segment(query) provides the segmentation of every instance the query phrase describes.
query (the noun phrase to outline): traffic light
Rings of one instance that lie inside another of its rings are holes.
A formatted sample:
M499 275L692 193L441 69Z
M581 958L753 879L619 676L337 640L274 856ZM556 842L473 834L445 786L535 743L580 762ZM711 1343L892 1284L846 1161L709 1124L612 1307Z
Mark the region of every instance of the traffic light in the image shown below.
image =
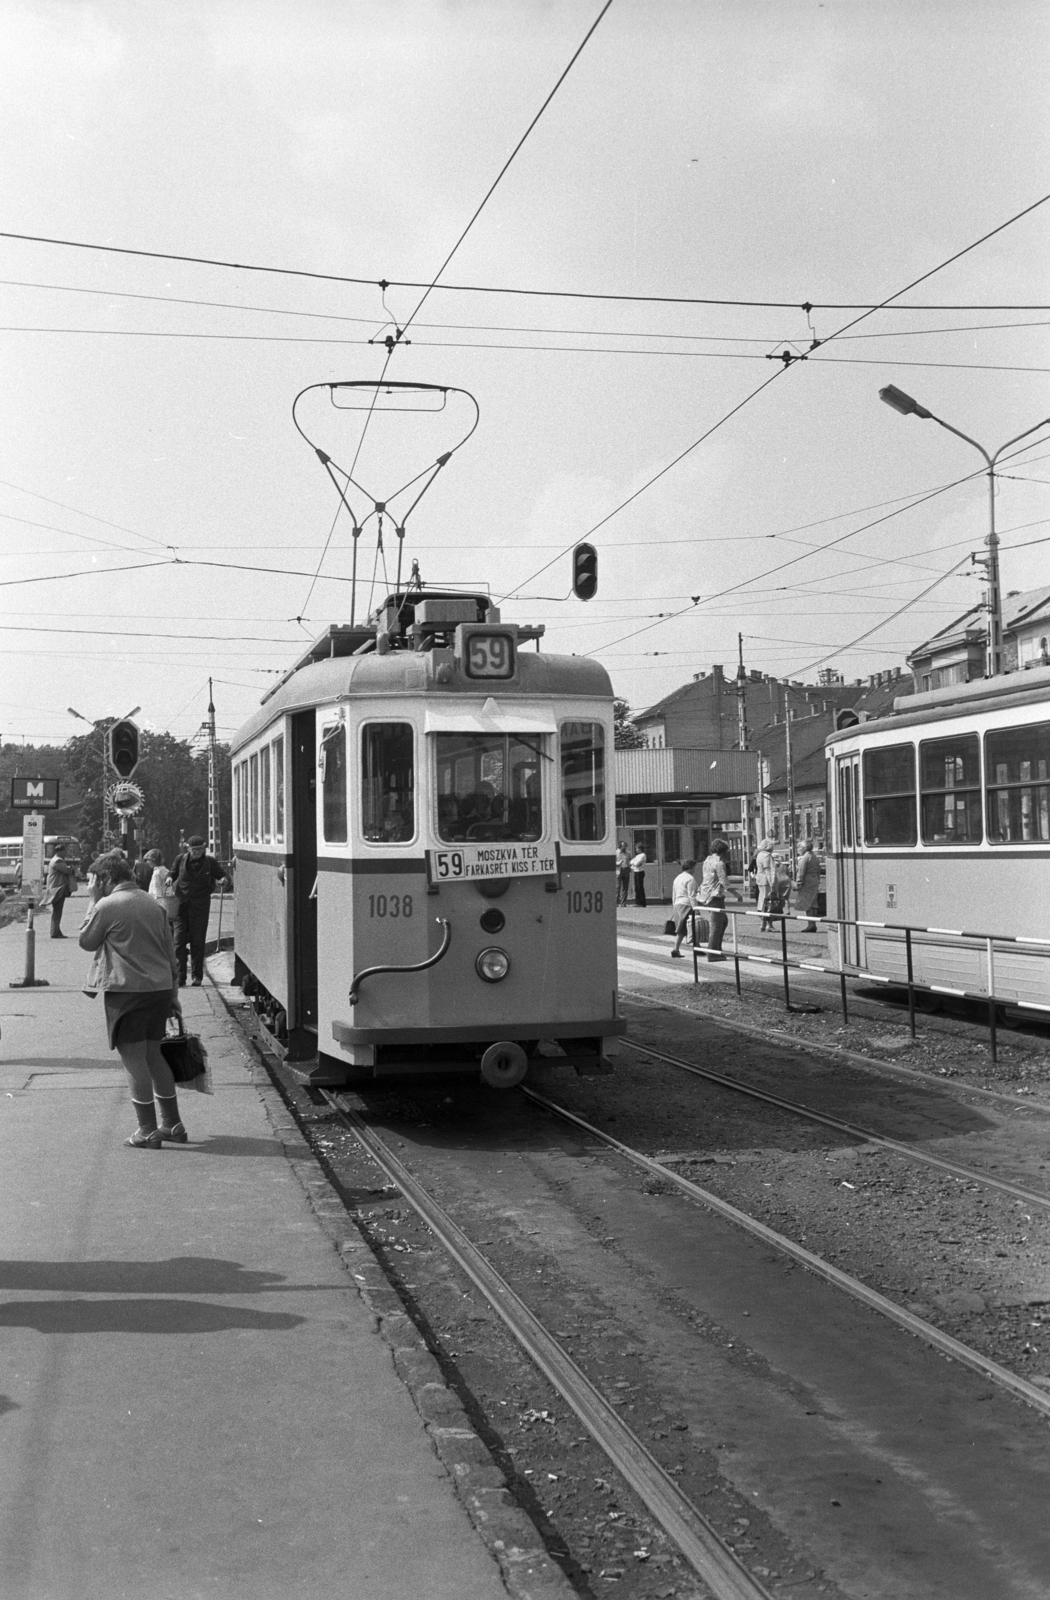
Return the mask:
M109 764L120 779L127 780L133 775L139 762L139 730L133 722L125 719L113 724L108 731L108 742Z
M573 570L572 589L577 598L586 601L594 597L597 589L597 551L590 543L580 543L573 549Z

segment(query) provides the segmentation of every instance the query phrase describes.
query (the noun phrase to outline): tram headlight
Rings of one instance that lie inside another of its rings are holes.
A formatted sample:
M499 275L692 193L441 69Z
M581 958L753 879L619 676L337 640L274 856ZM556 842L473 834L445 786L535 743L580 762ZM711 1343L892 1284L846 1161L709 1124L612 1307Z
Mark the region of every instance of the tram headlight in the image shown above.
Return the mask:
M475 963L476 972L485 982L496 983L506 977L510 967L509 955L500 947L487 947L478 954Z

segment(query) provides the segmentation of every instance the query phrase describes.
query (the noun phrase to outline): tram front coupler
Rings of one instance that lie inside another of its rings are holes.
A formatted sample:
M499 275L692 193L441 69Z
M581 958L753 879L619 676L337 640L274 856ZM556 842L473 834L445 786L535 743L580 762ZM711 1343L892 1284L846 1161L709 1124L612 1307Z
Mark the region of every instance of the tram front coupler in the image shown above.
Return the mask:
M359 996L360 987L366 979L385 973L408 973L421 972L437 965L447 953L451 943L452 931L450 921L441 917L434 919L444 930L441 946L435 954L422 962L410 965L378 965L365 969L353 977L349 991L349 1003L351 1007L356 1006Z

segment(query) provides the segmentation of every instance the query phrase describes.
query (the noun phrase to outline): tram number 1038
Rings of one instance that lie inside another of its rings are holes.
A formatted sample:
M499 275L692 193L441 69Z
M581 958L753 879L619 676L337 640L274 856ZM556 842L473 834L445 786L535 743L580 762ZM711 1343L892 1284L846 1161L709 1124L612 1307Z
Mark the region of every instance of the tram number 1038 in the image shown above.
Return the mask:
M374 894L368 896L370 918L403 918L407 919L413 917L413 896L409 894Z
M603 909L604 897L603 891L590 891L570 890L567 895L567 907L569 914L580 914L601 913Z

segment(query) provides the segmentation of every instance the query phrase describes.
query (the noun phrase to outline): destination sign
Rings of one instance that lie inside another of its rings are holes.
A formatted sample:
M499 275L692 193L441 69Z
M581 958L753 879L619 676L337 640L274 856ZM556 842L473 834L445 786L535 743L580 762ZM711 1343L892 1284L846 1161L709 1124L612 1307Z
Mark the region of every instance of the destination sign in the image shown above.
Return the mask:
M449 850L432 850L428 852L431 878L436 883L506 877L555 876L558 870L557 858L552 846L523 843L493 842L461 845Z
M16 810L35 811L59 809L60 780L56 779L34 779L14 777L11 780L11 808Z

